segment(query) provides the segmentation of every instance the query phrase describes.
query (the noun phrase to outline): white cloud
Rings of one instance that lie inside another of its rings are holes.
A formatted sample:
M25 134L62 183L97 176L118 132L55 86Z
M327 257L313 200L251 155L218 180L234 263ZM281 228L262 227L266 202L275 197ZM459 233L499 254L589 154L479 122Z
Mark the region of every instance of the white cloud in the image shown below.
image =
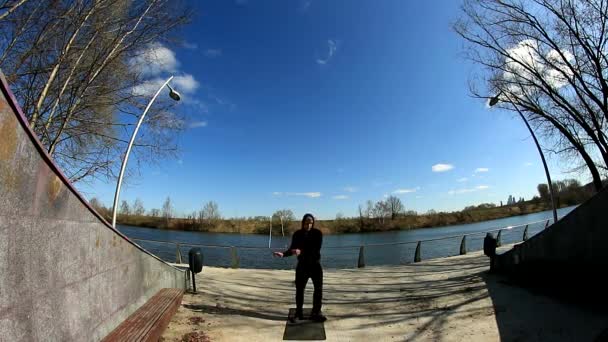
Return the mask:
M533 165L534 164L530 162L526 162L525 164L524 162L524 166L528 167Z
M313 198L317 198L321 196L321 193L319 192L306 192L304 193L293 193L294 196L303 196Z
M453 169L455 167L451 164L443 164L439 163L432 166L432 171L435 172L445 172Z
M558 51L554 49L548 50L542 49L538 42L532 39L526 39L521 41L513 47L506 51L509 56L506 60L506 69L503 74L503 78L507 81L513 84L509 90L515 95L521 95L527 89L522 89L516 84L527 84L526 79L532 79L536 78L529 69L531 69L536 73L540 74L543 79L551 86L555 88L560 88L566 85L568 82L566 77L571 77L572 73L567 65L566 61L570 63L574 60L574 56L568 50L562 50Z
M456 181L459 182L464 182L468 181L468 178L466 177L461 177L463 178L460 178Z
M344 200L349 199L349 196L345 195L338 195L331 197L336 200Z
M453 190L448 191L448 194L451 195L459 194L468 193L489 189L489 186L485 185L480 185L473 188L465 188L461 189Z
M180 64L177 59L174 52L160 43L152 43L145 49L139 52L138 55L129 60L129 64L140 71L145 76L155 76L163 72L175 72Z
M220 49L207 49L204 53L205 56L209 58L214 58L222 56L222 50Z
M302 12L306 12L309 8L312 2L311 0L302 0L300 1L299 10Z
M206 127L207 126L207 122L205 121L198 121L190 123L189 127L192 128Z
M401 194L412 193L417 191L417 189L398 189L394 191L393 190L393 194Z
M343 189L343 190L347 192L353 193L358 191L358 189L356 187L348 186Z
M192 50L194 50L198 48L198 45L195 43L184 42L183 44L182 44L184 48Z
M178 76L174 77L171 83L170 83L175 90L181 94L190 94L194 93L199 86L199 82L195 80L193 76L189 74L185 74ZM141 96L151 96L156 93L161 86L166 80L162 78L158 77L157 78L151 79L144 82L143 83L133 87L131 91L134 95Z
M317 57L316 62L321 65L325 65L332 59L338 48L338 45L339 41L330 39L327 42L327 46L328 52L326 57L324 58L318 58Z
M303 192L299 193L289 192L273 192L273 195L278 196L300 196L312 198L317 198L322 196L323 195L319 192Z
M209 113L209 106L204 102L197 99L193 99L193 98L188 97L183 99L184 103L192 106L197 107L198 111L202 113Z
M487 168L478 168L476 169L475 169L474 173L478 173L487 172L490 170Z
M194 78L191 74L186 74L177 76L171 81L177 91L185 93L193 93L199 87L199 83Z

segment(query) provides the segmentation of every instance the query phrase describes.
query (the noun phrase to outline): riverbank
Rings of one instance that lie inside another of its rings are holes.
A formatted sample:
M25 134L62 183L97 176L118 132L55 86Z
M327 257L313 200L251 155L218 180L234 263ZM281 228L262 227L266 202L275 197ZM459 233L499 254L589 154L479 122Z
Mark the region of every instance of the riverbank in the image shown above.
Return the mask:
M316 226L326 234L362 233L404 230L437 227L473 223L535 213L550 210L550 206L540 201L529 201L503 207L476 208L455 212L445 212L410 215L400 214L393 219L389 217L383 218L368 218L364 217L352 218L344 218L333 220L318 220ZM215 233L258 234L268 235L269 223L268 218L258 219L235 218L214 220L210 222L200 222L194 218L175 218L167 220L159 217L129 215L131 216L119 216L119 224L132 226L172 230L191 231ZM286 234L290 234L299 228L299 221L284 222L282 229ZM273 234L282 235L280 222L273 221ZM567 207L566 203L560 207Z
M416 264L343 270L324 270L323 312L329 319L322 324L301 323L296 327L286 324L288 312L294 305L293 271L279 270L239 270L205 267L197 277L197 294L187 293L178 311L162 336L163 341L279 341L289 334L293 336L324 332L328 341L368 341L371 336L382 341L504 341L527 340L556 341L593 341L606 326L606 315L589 312L575 306L511 285L502 277L488 274L489 261L480 251L463 256L425 261ZM305 309L312 303L312 285L309 281L305 294Z

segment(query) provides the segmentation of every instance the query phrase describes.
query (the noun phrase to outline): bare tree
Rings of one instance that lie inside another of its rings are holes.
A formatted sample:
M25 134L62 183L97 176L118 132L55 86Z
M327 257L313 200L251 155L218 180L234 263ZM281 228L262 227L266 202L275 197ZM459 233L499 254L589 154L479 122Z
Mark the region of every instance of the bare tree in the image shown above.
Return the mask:
M405 209L401 201L398 197L394 196L390 196L386 199L386 203L388 207L389 213L390 211L391 220L394 220L398 214L402 213Z
M149 99L149 93L140 90L150 83L149 64L141 58L162 41L167 42L171 32L188 21L190 13L175 2L160 0L106 0L60 1L42 0L38 1L6 1L0 1L0 66L4 71L32 127L51 156L56 160L72 181L99 177L106 178L115 176L133 124ZM147 114L146 123L134 149L134 157L139 161L133 166L155 161L175 153L174 135L183 128L182 120L171 111L168 103L162 101ZM137 170L132 167L129 174Z
M379 223L384 224L387 217L390 217L391 213L389 204L385 201L379 201L375 204L374 209L374 217L378 219Z
M152 208L154 209L151 209L149 215L153 217L159 217L160 215L160 210L156 208Z
M103 208L103 206L99 199L96 197L94 197L90 199L89 203L95 210L99 211L99 209Z
M123 200L120 207L120 213L125 216L129 216L131 214L131 210L129 205L127 201Z
M142 200L138 198L134 201L134 203L132 207L133 214L139 216L144 215L145 211Z
M170 197L167 197L163 204L162 211L162 216L166 219L167 225L169 221L173 216L173 208Z
M468 57L483 67L485 71L479 82L493 95L498 95L504 109L522 111L538 132L554 145L552 151L567 160L581 160L591 175L596 191L602 188L600 169L608 169L608 144L606 124L608 117L608 51L605 47L608 42L608 3L604 0L536 0L530 1L508 0L466 0L463 9L464 16L455 26L455 31L469 43ZM489 94L481 94L472 86L474 96L485 97Z
M284 226L285 222L290 222L295 220L295 217L291 209L283 209L277 211L273 214L273 218L275 218L279 220L281 225L282 235L284 235Z
M219 208L217 203L213 201L209 201L205 203L202 209L199 213L199 218L201 223L209 225L222 218L220 213Z
M367 218L371 218L375 216L374 213L375 212L374 208L374 204L371 200L367 200L366 202L365 215Z

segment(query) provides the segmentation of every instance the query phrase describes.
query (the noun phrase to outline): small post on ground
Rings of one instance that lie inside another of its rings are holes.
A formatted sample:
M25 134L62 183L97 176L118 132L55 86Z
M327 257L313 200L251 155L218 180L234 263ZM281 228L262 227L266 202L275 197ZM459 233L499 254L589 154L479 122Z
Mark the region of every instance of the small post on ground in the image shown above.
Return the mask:
M527 241L529 237L528 236L528 225L526 225L524 230L523 237L523 241Z
M236 247L232 246L231 249L231 268L235 269L239 268L239 263L237 251Z
M414 262L420 262L421 260L421 241L418 241L415 252L415 255Z
M364 246L360 246L359 252L358 263L358 268L364 268L365 266L364 248Z
M180 248L180 244L178 243L176 243L176 263L181 264L182 262L182 258Z
M550 220L547 220L544 228L545 229L548 227Z
M501 245L501 240L502 230L499 230L499 231L496 238L496 247L500 247Z
M464 235L461 242L460 249L460 255L465 255L467 251L466 250L466 235Z

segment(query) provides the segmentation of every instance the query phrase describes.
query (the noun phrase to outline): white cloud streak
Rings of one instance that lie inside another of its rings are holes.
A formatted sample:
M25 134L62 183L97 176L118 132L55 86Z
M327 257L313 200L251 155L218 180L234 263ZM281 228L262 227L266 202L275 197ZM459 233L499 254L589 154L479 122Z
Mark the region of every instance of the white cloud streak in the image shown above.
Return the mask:
M274 197L275 196L299 196L313 198L317 198L322 196L323 195L319 192L273 192Z
M338 48L338 41L330 39L327 42L327 46L328 52L326 57L324 58L318 58L317 57L316 62L321 65L326 65L332 59L336 52Z
M306 12L309 8L311 5L312 1L310 0L301 0L300 3L299 7L299 11L304 12Z
M356 187L348 186L343 189L343 190L347 192L353 193L358 191L358 189Z
M205 56L209 58L216 58L222 56L222 54L223 54L221 49L207 49L204 53Z
M398 189L394 191L393 190L393 194L400 194L413 193L417 191L417 189Z
M193 122L189 124L190 129L191 128L195 128L206 127L208 123L205 121L196 121L198 122Z
M468 178L467 177L464 177L460 178L456 181L459 182L467 182L468 180Z
M453 169L455 167L451 164L443 164L439 163L432 166L432 171L435 172L445 172Z
M489 172L489 169L487 168L478 168L476 169L475 169L474 173L478 173Z
M345 195L338 195L331 197L336 200L344 200L349 199L349 196Z
M448 194L451 195L460 194L469 193L486 190L490 188L489 186L485 185L480 185L473 188L468 188L453 190L448 191Z

